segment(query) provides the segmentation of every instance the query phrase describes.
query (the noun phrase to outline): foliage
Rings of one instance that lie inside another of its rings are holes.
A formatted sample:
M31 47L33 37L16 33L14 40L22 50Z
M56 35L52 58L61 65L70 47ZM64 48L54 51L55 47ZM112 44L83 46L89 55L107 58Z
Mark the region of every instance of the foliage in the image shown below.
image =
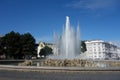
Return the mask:
M7 34L4 36L2 41L4 41L1 43L5 46L3 47L7 47L5 49L6 53L6 57L10 56L8 57L12 58L15 58L17 54L18 55L20 52L20 43L19 45L20 41L20 34L18 33L13 32L15 31L11 31L11 32Z
M40 56L42 55L46 56L52 54L53 54L52 50L53 49L47 46L43 47L45 48L42 48L39 54L40 54Z
M85 41L81 41L81 52L83 52L87 51Z
M6 56L6 58L11 58L9 59L13 58L16 59L20 59L24 57L25 55L32 54L35 49L35 40L31 34L29 33L24 34L22 35L17 32L11 31L12 32L8 33L3 37L2 38L0 41L0 47L2 47L0 51L4 53ZM3 48L3 52L2 50Z
M21 53L23 53L25 55L33 55L35 51L35 40L33 36L29 33L26 33L22 35L21 36L20 40L22 47Z
M2 38L0 38L0 55L3 55L4 53L4 48L2 42Z

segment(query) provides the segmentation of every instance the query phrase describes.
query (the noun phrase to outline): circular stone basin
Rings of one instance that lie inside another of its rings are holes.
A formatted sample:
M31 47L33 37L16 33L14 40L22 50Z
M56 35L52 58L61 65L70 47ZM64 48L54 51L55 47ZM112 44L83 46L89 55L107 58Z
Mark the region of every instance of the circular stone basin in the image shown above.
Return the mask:
M88 61L88 60L75 59L71 60L65 59L60 60L62 59L57 60L59 59L48 59L38 62L36 62L37 66L46 66L59 67L98 67L99 65L95 62L91 60Z

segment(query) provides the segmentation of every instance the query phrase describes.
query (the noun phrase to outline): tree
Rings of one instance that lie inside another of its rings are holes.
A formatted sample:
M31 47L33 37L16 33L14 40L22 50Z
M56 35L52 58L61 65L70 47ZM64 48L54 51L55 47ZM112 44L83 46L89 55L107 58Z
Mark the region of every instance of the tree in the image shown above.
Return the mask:
M11 31L11 32L6 34L2 39L3 39L2 42L4 49L5 47L6 54L5 52L7 59L8 57L11 58L15 58L20 57L16 55L20 54L21 45L20 44L20 35L17 31L17 33L13 31Z
M33 36L29 33L24 34L22 35L17 32L11 31L12 32L8 33L3 37L2 38L1 40L0 38L0 54L1 54L5 53L6 57L7 58L9 58L12 59L10 58L14 59L12 58L16 59L20 59L25 58L23 57L27 55L31 55L35 54L35 40Z
M2 44L2 38L0 38L0 55L3 55L4 53L4 48Z
M39 54L40 54L40 56L44 55L45 56L53 54L52 50L53 49L47 46L44 46L46 47L42 48Z
M26 34L21 35L20 42L21 40L22 49L21 53L25 56L29 56L35 54L35 40L33 36L29 33L24 33Z
M81 52L83 52L87 51L85 41L81 41Z

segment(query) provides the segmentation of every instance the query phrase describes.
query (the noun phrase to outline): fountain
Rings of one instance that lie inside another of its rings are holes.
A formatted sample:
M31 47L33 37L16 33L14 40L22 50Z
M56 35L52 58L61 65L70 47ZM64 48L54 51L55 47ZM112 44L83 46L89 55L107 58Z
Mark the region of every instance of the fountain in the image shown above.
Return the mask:
M105 67L105 68L110 66L111 67L118 67L120 66L120 62L119 61L113 62L115 61L103 61L105 60L101 61L89 60L84 60L80 59L80 34L79 25L77 28L76 34L74 30L70 25L69 17L67 15L66 18L66 24L65 29L64 29L62 34L61 37L55 36L55 46L54 55L49 56L48 59L46 59L38 61L34 61L28 60L22 63L18 64L20 66L29 66L34 65L38 66L57 67L77 67L75 68L82 67L98 67L96 68L101 67Z
M80 42L80 33L79 26L77 26L77 30L76 33L72 27L71 27L69 18L70 17L66 16L66 25L64 30L63 31L62 35L60 37L56 35L54 35L55 39L55 44L54 48L53 52L54 50L54 55L49 56L48 59L45 60L40 62L40 66L53 66L58 67L56 66L63 67L94 67L95 65L96 64L92 61L82 60L80 58L81 49L79 48L81 47Z
M71 27L69 18L70 17L66 16L66 25L64 31L63 29L63 33L60 37L56 36L55 37L56 41L55 39L55 48L57 49L57 55L53 57L55 58L59 59L57 58L62 59L73 59L77 57L79 54L80 56L80 34L79 25L77 28L76 34L73 28ZM56 55L56 52L54 52L55 53Z

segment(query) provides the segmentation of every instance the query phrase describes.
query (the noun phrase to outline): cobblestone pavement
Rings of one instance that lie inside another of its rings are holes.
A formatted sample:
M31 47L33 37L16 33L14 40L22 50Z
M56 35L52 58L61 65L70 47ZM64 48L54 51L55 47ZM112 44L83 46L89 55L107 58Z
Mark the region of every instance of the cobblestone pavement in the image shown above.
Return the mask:
M0 80L120 80L120 71L101 71L103 72L96 71L89 71L91 72L86 71L74 72L68 72L70 73L66 72L38 72L30 71L32 72L26 71L18 71L0 70Z

